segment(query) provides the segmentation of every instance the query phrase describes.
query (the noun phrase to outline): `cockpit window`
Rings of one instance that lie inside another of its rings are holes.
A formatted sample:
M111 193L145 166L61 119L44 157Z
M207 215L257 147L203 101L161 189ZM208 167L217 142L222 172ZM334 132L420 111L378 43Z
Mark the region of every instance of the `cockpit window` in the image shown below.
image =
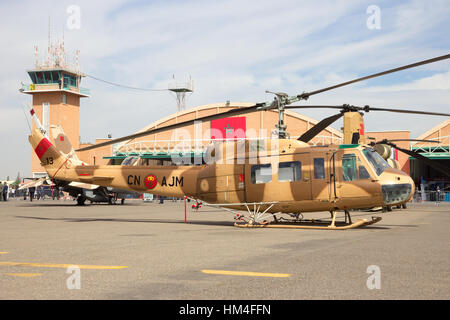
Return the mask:
M358 165L359 175L359 179L369 179L371 178L369 173L368 172L366 168L359 157L358 158Z
M363 153L367 159L372 165L376 171L377 175L380 175L385 169L389 167L388 163L373 149L371 148L364 148Z

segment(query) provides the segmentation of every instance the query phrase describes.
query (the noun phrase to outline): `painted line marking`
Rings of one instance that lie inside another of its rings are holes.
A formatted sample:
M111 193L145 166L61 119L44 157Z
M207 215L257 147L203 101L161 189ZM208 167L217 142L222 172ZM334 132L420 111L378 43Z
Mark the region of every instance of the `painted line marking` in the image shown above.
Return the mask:
M6 275L20 277L28 277L26 278L40 276L43 274L39 273L6 273Z
M264 273L254 272L236 271L216 270L201 270L201 272L208 274L230 275L243 276L267 277L274 277L283 278L290 277L290 274L276 273Z
M58 268L66 268L66 269L71 266L76 266L80 268L81 269L97 269L102 270L121 269L128 268L128 266L110 266L92 265L88 265L66 264L60 264L42 263L38 263L16 262L0 262L0 266L12 266L33 267Z
M0 254L8 254L10 252L0 252Z

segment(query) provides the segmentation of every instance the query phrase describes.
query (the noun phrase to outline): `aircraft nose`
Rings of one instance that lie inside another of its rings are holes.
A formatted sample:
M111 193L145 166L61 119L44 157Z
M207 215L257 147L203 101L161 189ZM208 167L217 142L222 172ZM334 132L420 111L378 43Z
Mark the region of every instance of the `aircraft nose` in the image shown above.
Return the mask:
M382 185L382 192L383 200L386 205L393 205L404 202L410 199L414 190L414 184L412 178L410 183L386 184Z

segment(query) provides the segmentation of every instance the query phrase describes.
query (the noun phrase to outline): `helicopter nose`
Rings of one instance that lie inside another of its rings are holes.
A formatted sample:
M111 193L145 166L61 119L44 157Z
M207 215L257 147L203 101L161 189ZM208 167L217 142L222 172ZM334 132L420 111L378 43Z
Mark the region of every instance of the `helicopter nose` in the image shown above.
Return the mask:
M386 184L382 185L382 192L383 202L387 205L393 205L403 203L409 200L413 196L414 188L414 183L411 178L409 183L404 183Z

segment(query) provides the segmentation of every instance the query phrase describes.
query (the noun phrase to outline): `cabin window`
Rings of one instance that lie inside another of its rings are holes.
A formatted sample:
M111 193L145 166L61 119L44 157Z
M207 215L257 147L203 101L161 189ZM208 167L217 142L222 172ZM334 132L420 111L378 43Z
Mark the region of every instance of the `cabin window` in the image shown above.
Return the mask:
M342 158L342 165L343 181L352 181L356 180L357 173L356 164L356 156L353 154L344 154Z
M362 162L358 156L358 163L359 179L369 179L371 178L370 175Z
M272 171L271 164L261 164L257 165L253 165L251 168L251 179L253 184L257 184L268 183L272 181Z
M287 182L296 181L301 179L301 162L297 161L292 161L294 162L283 162L279 163L278 174L278 181L283 182Z
M325 177L324 158L314 158L314 178L317 179L324 179Z
M64 93L62 96L62 102L63 104L67 104L67 97Z

